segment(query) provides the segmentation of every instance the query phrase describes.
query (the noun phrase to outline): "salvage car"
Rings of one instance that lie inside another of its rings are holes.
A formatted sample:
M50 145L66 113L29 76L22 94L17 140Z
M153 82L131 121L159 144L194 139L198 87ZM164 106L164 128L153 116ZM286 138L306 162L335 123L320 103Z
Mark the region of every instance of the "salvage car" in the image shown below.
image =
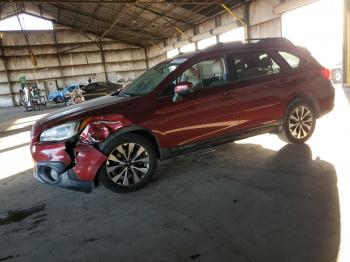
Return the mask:
M287 142L297 144L306 142L313 133L317 119L333 109L335 91L329 80L330 72L316 61L307 49L295 45L283 38L269 38L247 43L219 44L201 51L181 55L163 62L148 70L121 91L49 114L35 123L31 133L31 153L36 163L34 175L40 182L88 192L101 181L106 187L116 192L129 192L143 187L152 177L156 171L158 161L203 148L213 146L264 133L276 133Z
M60 90L54 91L49 93L48 98L48 99L50 102L61 103L65 102L67 96L68 97L69 97L69 93L73 92L74 90L82 88L82 87L86 85L82 84L80 84L74 83L67 86L62 90Z
M93 99L110 94L114 92L120 91L123 86L118 84L116 84L109 82L94 82L89 84L82 87L81 88L83 95L85 101Z

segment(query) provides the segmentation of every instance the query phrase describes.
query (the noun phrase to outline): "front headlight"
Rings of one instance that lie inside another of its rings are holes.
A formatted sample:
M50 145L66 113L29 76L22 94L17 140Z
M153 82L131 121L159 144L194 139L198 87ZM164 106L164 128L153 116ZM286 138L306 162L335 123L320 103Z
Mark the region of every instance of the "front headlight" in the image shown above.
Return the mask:
M52 141L59 141L71 138L72 137L78 133L80 123L78 122L71 122L69 123L68 123L51 128L43 132L40 136L40 141L47 141L45 142Z

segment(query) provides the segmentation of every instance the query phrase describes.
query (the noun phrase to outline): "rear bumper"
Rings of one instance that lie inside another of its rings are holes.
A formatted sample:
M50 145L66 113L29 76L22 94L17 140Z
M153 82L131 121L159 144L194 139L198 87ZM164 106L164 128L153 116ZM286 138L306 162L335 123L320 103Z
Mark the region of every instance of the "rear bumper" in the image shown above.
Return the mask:
M328 97L320 100L319 105L319 115L320 117L325 115L330 112L334 109L335 95L334 89L333 88L333 93Z
M46 143L36 144L31 146L31 151L33 158L36 162L34 173L35 178L41 182L51 185L88 193L92 191L94 180L100 168L107 158L104 154L91 145L79 143L73 146L62 142L58 143ZM66 148L70 146L71 148Z

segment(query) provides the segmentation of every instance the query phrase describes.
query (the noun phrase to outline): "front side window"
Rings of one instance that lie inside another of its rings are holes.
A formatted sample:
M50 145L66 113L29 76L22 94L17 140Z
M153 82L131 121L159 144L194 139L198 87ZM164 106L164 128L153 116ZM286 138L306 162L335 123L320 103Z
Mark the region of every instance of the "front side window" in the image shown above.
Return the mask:
M203 61L192 66L183 72L179 78L178 82L192 82L194 90L202 89L204 88L208 88L220 85L225 84L226 78L224 63L222 59Z
M237 54L233 56L233 62L236 72L236 76L238 80L243 80L256 78L279 73L281 70L281 68L268 53L264 52L251 52L247 53Z
M67 89L68 92L72 92L75 88L76 90L76 86L75 85L73 86L69 86Z
M301 59L298 57L290 53L281 51L279 52L278 52L289 65L290 67L294 68L298 68L301 64Z

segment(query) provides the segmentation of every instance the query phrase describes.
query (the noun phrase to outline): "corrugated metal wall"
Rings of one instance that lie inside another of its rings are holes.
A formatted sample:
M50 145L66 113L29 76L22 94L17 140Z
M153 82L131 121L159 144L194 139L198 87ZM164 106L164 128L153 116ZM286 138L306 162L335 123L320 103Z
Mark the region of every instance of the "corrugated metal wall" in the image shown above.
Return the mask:
M102 62L102 51L95 43L90 42L97 37L90 34L86 36L74 31L60 30L56 31L33 31L27 32L29 47L22 32L3 32L1 35L1 46L2 54L0 58L0 107L13 106L12 94L14 99L15 105L19 105L19 78L25 76L28 81L37 81L41 89L45 89L51 91L74 82L82 83L86 83L90 76L94 77L97 81L106 81L105 70L108 80L112 82L126 83L132 80L147 68L144 49L122 43L106 38L102 45L105 58L105 67ZM29 52L29 48L36 55L37 65L34 66Z
M37 80L42 90L46 87L49 91L73 82L87 82L88 76L95 76L97 81L105 81L105 71L109 81L127 83L139 75L145 70L152 67L162 61L166 60L166 52L175 48L179 48L191 42L197 42L205 38L223 33L238 27L239 23L236 18L223 10L222 13L199 24L185 32L191 39L179 33L164 41L156 43L149 48L144 49L110 40L106 40L103 44L103 51L105 58L105 66L102 62L102 53L98 46L90 41L97 36L90 35L86 36L73 31L55 31L56 41L53 32L28 32L28 38L32 50L37 56L38 65L36 67L32 64L28 48L23 33L19 32L2 33L2 45L3 55L0 59L0 106L12 106L11 91L14 95L15 102L18 106L18 78L24 76L29 80ZM274 8L285 1L279 0L256 0L234 10L240 17L248 20L247 37L253 38L281 36L281 18L279 14L274 13ZM65 51L78 46L82 47L66 52Z

